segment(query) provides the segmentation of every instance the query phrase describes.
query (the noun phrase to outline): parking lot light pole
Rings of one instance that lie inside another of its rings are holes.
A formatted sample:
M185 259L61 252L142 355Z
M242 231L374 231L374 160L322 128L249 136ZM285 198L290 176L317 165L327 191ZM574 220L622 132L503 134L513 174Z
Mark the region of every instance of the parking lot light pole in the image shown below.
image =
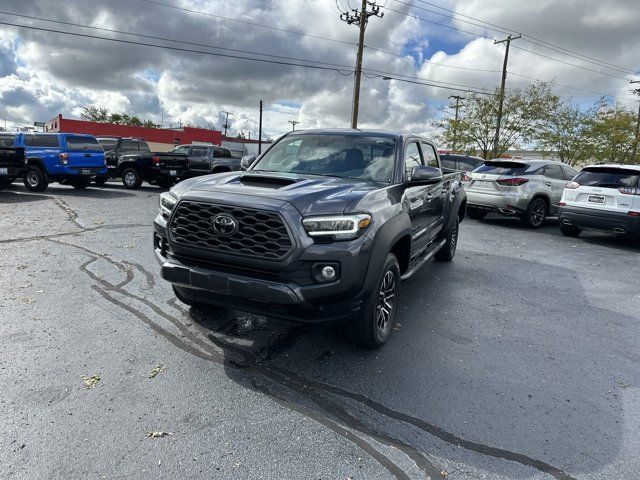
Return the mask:
M640 99L638 102L638 115L636 121L635 137L633 143L632 158L634 163L638 163L638 155L637 157L638 144L640 140ZM640 87L633 90L636 95L640 96ZM634 80L629 82L632 84L639 84L640 80Z

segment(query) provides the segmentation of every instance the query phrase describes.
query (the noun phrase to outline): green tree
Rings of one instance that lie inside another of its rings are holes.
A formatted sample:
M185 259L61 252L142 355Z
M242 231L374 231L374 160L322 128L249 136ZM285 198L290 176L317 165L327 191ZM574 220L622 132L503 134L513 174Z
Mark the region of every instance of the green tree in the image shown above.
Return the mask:
M536 82L524 89L516 89L508 90L505 95L501 131L497 152L499 156L511 148L533 141L548 119L549 114L559 102L559 97L551 92L552 84L545 82ZM494 95L470 94L465 101L466 106L461 109L458 122L450 118L439 123L443 131L441 138L448 146L452 144L455 127L457 145L459 150L467 152L478 151L483 158L489 158L494 149L495 129L497 122L498 98L499 93L497 89Z
M130 116L125 113L110 113L104 108L99 108L93 105L83 107L81 118L85 120L104 123L111 123L120 125L137 126L141 126L149 128L156 128L157 126L152 120L143 120L136 116Z
M104 108L99 108L93 105L83 107L80 117L84 120L96 122L106 122L108 118L108 111Z
M580 163L588 161L591 153L587 136L587 130L589 114L582 111L577 107L568 102L559 102L546 118L537 134L538 147L551 153L561 161L573 166Z
M586 142L590 151L590 157L600 162L623 163L632 163L632 149L635 138L636 115L620 106L608 104L604 98L591 109L586 128Z

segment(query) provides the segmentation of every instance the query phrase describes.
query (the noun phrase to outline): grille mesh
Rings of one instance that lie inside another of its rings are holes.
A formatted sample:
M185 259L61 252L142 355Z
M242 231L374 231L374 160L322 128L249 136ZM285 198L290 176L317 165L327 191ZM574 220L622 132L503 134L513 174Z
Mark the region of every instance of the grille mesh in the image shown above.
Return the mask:
M241 207L237 207L190 201L181 201L177 206L170 224L172 239L175 244L188 247L205 249L217 253L230 253L263 259L276 260L284 259L291 250L293 245L290 237L281 217L274 212ZM220 235L212 228L212 218L221 213L229 214L235 218L239 226L237 231L231 235Z

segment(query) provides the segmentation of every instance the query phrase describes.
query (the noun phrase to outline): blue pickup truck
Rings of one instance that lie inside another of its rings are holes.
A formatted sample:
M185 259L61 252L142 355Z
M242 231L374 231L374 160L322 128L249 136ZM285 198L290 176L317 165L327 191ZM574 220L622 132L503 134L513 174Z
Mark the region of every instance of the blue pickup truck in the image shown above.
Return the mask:
M94 136L82 134L69 134L61 133L53 134L17 133L13 145L18 148L24 148L27 160L27 169L24 175L24 184L27 189L38 192L45 191L49 183L54 182L70 185L78 189L85 189L96 175L102 175L107 173L105 161L104 150Z

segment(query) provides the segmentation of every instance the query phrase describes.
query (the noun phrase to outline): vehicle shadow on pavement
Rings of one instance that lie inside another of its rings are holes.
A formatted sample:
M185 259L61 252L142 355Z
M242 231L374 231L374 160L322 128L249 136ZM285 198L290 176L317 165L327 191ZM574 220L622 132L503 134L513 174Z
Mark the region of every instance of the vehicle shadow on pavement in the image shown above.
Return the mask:
M403 284L403 302L393 337L380 351L366 351L350 345L331 327L296 330L291 324L244 315L226 322L213 318L197 320L212 331L213 338L233 332L234 340L214 341L230 361L226 372L230 378L265 394L287 407L346 425L358 435L414 453L438 466L437 457L459 462L471 453L482 456L482 471L512 479L523 465L558 478L573 478L571 474L594 473L617 460L627 421L622 404L628 385L640 383L640 376L634 366L639 359L636 348L640 337L637 319L610 310L592 307L574 270L518 259L477 253L448 264L434 263ZM245 340L262 328L267 339L261 343ZM631 334L619 339L620 324ZM244 331L237 325L244 322L254 326ZM244 363L244 374L237 368L239 357ZM499 271L487 265L501 263Z
M41 201L49 200L53 197L49 196L50 195L34 193L35 194L19 192L12 190L7 189L7 190L0 191L0 204L16 205L26 203L36 202Z
M127 191L123 188L118 190L114 189L103 189L102 187L90 186L83 190L77 190L72 187L54 184L51 184L46 191L41 193L31 192L22 186L12 185L6 190L0 192L0 198L8 192L14 193L15 202L20 203L18 197L26 196L41 197L44 199L50 198L54 196L59 197L93 198L100 199L130 198L136 195ZM160 194L160 190L156 188L155 190Z

